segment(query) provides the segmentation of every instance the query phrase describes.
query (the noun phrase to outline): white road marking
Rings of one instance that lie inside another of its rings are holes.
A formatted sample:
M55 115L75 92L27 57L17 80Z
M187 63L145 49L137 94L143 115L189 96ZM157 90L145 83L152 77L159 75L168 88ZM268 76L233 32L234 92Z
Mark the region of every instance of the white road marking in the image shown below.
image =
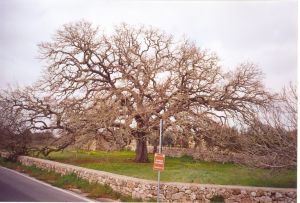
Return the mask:
M27 178L31 180L39 183L52 188L58 190L67 194L72 195L78 198L84 200L82 201L93 202L97 202L97 201L86 198L74 193L73 192L64 190L60 188L55 187L49 184L36 179L31 177L27 175L25 175L21 173L11 169L0 166L1 168L5 169L22 176Z

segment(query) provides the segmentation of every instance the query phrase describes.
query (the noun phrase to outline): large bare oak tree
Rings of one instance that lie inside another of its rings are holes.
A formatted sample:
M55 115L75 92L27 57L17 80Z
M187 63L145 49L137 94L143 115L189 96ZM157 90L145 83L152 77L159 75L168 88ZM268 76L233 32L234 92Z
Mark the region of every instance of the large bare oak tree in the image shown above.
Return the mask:
M157 129L160 118L164 119L167 128L172 126L179 114L186 114L199 120L203 119L207 121L211 120L215 122L225 123L229 120L240 121L251 118L256 112L257 107L262 107L266 105L271 97L262 84L262 75L255 65L248 63L242 64L234 71L226 72L221 69L217 56L199 48L196 44L188 40L182 39L177 40L161 31L150 27L134 27L124 24L117 26L111 34L106 34L97 27L86 21L82 21L74 23L67 24L57 31L50 42L44 42L39 45L41 57L45 61L47 69L44 78L46 85L44 89L50 91L52 97L59 101L68 100L80 105L83 111L98 106L108 109L112 106L110 119L105 120L105 125L112 130L121 129L137 141L136 156L136 162L148 162L147 139L152 131ZM102 125L94 122L93 128L100 129ZM99 112L98 117L108 116Z

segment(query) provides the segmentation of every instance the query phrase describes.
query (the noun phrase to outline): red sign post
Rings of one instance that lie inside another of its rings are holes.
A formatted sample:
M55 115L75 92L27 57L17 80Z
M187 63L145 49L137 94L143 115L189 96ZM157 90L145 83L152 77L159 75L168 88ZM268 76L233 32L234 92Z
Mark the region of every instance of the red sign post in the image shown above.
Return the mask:
M164 170L164 166L165 156L166 155L162 154L162 143L163 125L163 121L164 120L160 119L160 132L159 143L159 147L158 152L160 153L155 153L154 160L154 162L153 169L157 171L158 182L157 189L157 202L159 202L160 196L160 172Z
M154 157L154 161L153 170L159 171L163 171L164 169L165 155L160 153L155 153Z

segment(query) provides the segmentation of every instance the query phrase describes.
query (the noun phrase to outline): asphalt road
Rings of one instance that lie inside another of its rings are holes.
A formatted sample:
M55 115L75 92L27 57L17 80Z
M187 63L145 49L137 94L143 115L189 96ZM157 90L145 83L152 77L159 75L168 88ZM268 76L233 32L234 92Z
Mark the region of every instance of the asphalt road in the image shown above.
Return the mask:
M0 201L26 202L30 201L31 202L41 201L42 202L86 202L91 200L80 196L74 193L58 188L56 188L50 185L34 179L18 172L11 170L6 168L0 167Z

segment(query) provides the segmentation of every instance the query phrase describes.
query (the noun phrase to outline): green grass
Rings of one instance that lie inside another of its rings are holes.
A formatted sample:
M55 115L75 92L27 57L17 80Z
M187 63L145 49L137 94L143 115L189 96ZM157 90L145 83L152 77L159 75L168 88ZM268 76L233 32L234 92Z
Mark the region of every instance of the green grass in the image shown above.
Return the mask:
M222 163L199 161L194 160L190 157L184 156L186 157L176 158L166 157L165 171L161 172L161 180L169 182L184 182L210 184L235 185L273 187L296 188L297 177L297 173L296 169L287 169L273 170L247 167L231 163L222 164ZM145 179L153 180L157 180L157 173L152 169L153 165L153 155L149 154L150 163L138 163L134 162L135 152L127 151L116 152L90 151L65 151L63 152L56 152L49 155L48 159L98 170Z
M83 193L88 193L88 197L93 198L108 198L116 200L120 200L126 202L134 202L143 201L140 199L134 199L127 195L122 195L119 193L112 190L112 188L107 185L103 185L96 183L90 183L87 181L77 177L75 174L63 175L63 176L59 174L52 171L43 170L38 168L34 166L25 166L18 163L7 161L0 157L0 165L9 168L25 173L31 176L48 183L54 186L66 189L72 189L70 188L80 189Z

